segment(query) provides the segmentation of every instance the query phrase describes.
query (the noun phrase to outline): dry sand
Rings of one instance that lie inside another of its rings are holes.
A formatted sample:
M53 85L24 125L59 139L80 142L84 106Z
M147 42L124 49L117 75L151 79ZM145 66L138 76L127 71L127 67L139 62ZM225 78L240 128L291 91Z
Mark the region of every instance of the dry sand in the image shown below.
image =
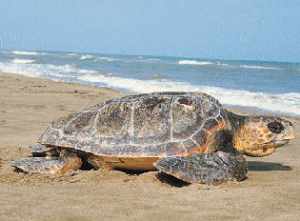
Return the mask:
M239 183L228 183L218 186L195 185L181 186L171 182L161 182L156 176L156 172L150 172L139 175L131 175L118 171L79 171L76 175L60 177L50 177L38 175L28 175L14 172L9 165L9 161L29 154L28 145L34 143L38 137L52 120L109 98L121 95L111 89L102 89L74 84L68 84L1 73L0 79L0 220L44 220L48 221L59 220L69 221L74 220L185 220L223 220L245 220L300 221L300 119L291 119L296 123L297 139L292 142L272 155L264 158L249 158L249 170L248 179Z

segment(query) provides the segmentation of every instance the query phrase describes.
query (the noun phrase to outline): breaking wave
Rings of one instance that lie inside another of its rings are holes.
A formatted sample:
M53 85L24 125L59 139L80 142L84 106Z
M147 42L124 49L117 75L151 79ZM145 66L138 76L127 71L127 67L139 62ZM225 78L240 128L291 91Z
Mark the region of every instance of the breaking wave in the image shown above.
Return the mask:
M214 63L209 61L205 61L189 60L179 60L177 63L181 65L201 65L199 66L206 65L213 65Z
M86 54L88 55L82 55L80 56L80 60L85 60L92 59L95 57L92 55Z
M135 62L150 63L161 63L161 59L157 58L141 58L134 61Z
M264 70L282 70L282 68L270 66L254 65L247 64L243 65L239 65L223 63L218 61L216 62L206 61L188 60L179 60L177 63L177 64L182 65L197 65L202 66L209 65L213 65L226 67L237 68L251 69Z
M65 64L67 65L63 65L41 64L24 64L17 63L19 64L11 63L1 63L0 61L0 72L13 73L22 75L30 77L45 77L53 80L57 80L58 78L61 80L65 80L67 81L73 79L71 78L76 78L77 75L88 74L96 74L97 72L93 70L80 69L73 65Z
M17 55L32 55L30 56L35 55L43 54L38 52L32 51L20 51L14 50L16 51L12 51L11 53Z
M258 69L273 70L281 70L281 68L275 67L266 66L252 65L242 65L238 66L241 68L252 69Z
M19 59L15 58L14 60L13 58L11 62L17 64L28 64L33 63L36 61L32 59Z
M110 62L117 61L118 59L110 57L106 57L102 56L103 57L98 57L95 59L99 61L103 61Z

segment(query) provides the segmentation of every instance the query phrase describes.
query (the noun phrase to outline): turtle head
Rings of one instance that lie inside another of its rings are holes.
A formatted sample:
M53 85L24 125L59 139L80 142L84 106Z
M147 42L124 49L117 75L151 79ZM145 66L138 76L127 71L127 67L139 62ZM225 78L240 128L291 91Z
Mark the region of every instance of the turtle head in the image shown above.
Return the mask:
M252 156L266 156L272 154L276 149L276 148L288 143L290 140L295 138L294 129L292 122L278 117L260 116L251 116L245 117L243 121L235 131L233 139L233 143L236 149L245 154Z

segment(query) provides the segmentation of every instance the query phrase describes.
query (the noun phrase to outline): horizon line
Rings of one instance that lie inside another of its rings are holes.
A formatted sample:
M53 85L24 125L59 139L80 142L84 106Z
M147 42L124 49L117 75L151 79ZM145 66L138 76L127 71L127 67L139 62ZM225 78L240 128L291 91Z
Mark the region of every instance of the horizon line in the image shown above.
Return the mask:
M195 59L204 60L213 60L218 61L216 60L229 61L234 61L255 62L266 62L279 63L296 64L300 64L300 61L297 62L293 61L284 61L272 60L268 60L260 59L262 60L248 59L236 59L216 58L203 57L185 56L168 55L142 54L134 54L136 53L131 54L123 53L125 54L106 52L95 52L81 51L55 50L50 50L34 49L30 49L10 48L5 48L1 47L0 50L7 51L17 51L38 52L45 52L56 53L54 52L63 53L76 53L80 54L84 53L91 54L104 54L109 55L130 56L143 56L154 57L175 58Z

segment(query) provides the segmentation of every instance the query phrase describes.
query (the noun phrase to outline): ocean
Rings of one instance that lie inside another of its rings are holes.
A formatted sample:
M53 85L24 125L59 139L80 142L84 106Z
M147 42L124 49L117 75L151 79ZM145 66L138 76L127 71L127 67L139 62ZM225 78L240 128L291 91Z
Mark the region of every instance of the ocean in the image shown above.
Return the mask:
M57 81L73 82L92 85L100 87L109 87L130 93L146 93L156 91L198 91L205 92L217 98L226 106L235 106L257 108L255 109L300 116L300 63L260 61L220 60L177 57L169 57L134 55L91 54L62 52L2 50L0 54L0 71L19 74L32 77L45 78Z

